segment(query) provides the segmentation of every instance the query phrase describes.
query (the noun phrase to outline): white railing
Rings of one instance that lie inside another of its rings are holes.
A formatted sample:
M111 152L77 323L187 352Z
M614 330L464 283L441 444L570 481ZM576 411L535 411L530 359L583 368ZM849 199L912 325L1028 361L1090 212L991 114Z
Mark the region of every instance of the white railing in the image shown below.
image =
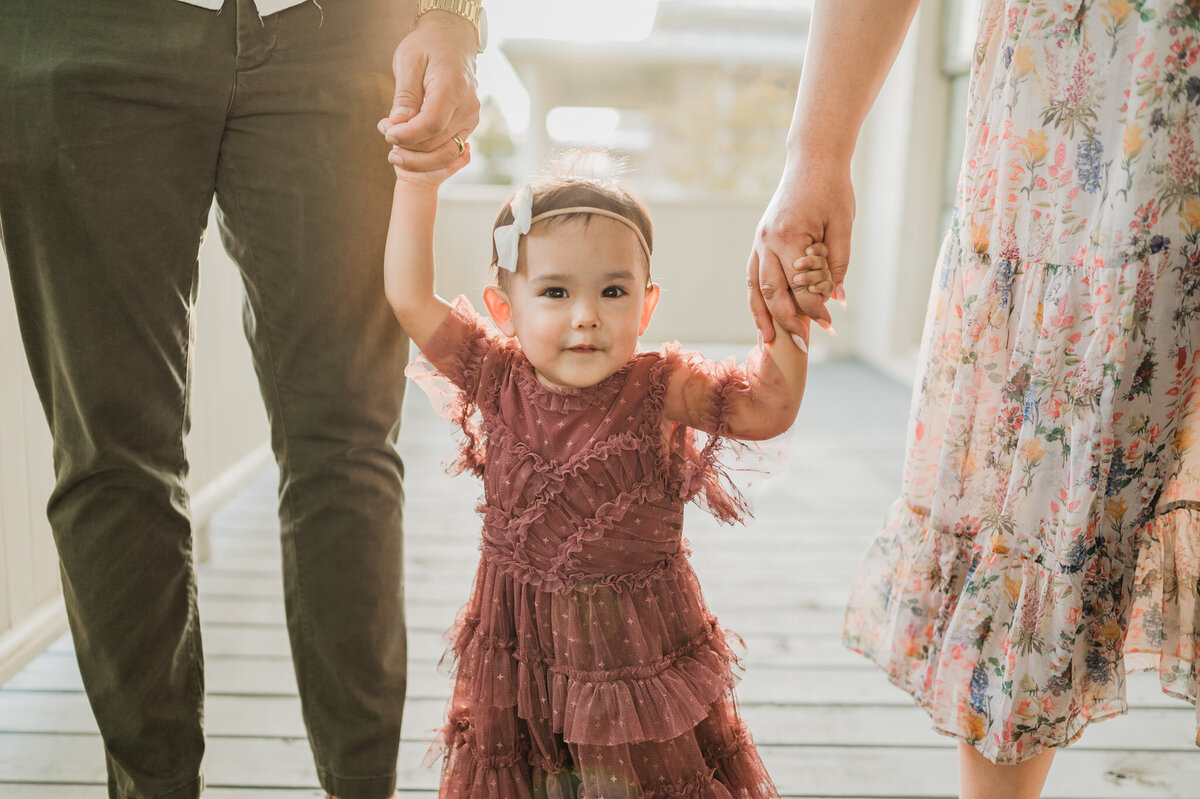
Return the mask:
M24 359L9 280L0 278L0 683L66 630L57 560L44 508L54 483L50 435ZM188 441L193 518L197 528L197 553L203 556L206 539L204 528L218 503L268 462L267 429L248 350L241 333L240 278L215 239L215 221L209 225L213 233L201 250L202 274L196 321L198 343L194 350L195 381L192 403L192 431ZM7 264L0 252L0 272L7 276Z

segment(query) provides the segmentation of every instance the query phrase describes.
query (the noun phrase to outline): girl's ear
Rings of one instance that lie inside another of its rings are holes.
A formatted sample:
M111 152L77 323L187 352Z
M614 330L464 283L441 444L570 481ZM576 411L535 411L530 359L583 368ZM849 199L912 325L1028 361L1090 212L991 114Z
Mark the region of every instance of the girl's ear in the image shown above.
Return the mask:
M495 286L489 286L484 289L483 296L484 302L490 315L500 331L507 336L515 336L515 328L513 324L511 308L509 301L503 290Z
M644 334L649 325L659 300L660 296L660 287L656 284L651 284L648 288L645 295L643 303L643 307L638 336Z

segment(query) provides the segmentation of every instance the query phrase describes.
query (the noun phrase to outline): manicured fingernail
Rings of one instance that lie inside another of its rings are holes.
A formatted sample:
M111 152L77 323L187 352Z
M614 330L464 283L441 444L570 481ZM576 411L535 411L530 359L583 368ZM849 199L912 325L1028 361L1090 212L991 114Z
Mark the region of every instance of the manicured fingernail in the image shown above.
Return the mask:
M764 344L764 336L762 331L758 329L757 334L757 342L760 346Z
M846 293L845 292L844 283L838 283L835 288L833 298L839 302L843 308L847 307Z
M805 254L810 256L813 255L814 249L810 246L805 249Z
M831 323L821 320L816 320L818 325L822 327L828 334L832 336L836 336L836 333Z
M791 337L793 341L800 350L805 353L808 353L808 348L807 344L802 337L796 334L792 334Z

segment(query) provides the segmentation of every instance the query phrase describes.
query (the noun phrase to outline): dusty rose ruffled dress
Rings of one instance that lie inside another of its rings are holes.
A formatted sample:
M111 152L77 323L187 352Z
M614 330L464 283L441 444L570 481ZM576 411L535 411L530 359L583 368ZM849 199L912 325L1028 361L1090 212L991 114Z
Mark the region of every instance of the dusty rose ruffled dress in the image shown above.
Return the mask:
M747 386L745 371L678 352L678 347L638 354L625 367L595 386L571 394L544 387L513 340L501 340L462 298L408 372L467 436L457 466L482 476L485 490L481 555L474 588L450 635L458 673L443 737L446 751L440 795L444 799L696 797L702 799L778 796L737 711L733 693L735 656L703 599L682 538L683 505L694 498L724 521L737 521L746 509L741 495L725 481L717 460L723 403ZM709 438L699 447L690 428L679 428L664 442L661 415L666 387L678 369L711 383Z

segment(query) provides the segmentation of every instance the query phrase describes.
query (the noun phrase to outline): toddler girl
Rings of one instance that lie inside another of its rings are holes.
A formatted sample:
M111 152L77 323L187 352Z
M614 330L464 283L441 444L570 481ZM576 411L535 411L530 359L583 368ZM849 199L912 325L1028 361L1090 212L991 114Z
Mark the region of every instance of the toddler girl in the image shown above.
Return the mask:
M474 587L451 636L458 672L444 737L447 749L440 794L443 799L734 797L778 796L738 715L732 689L734 656L701 595L680 534L685 502L695 499L724 521L741 520L745 501L729 484L717 459L724 438L763 439L782 434L794 420L803 392L807 357L787 334L753 352L748 367L716 364L671 344L657 352L637 352L638 337L648 326L660 294L649 275L653 231L644 208L620 188L594 180L566 177L523 188L502 208L494 228L493 282L482 295L499 335L460 297L452 307L434 295L433 238L438 185L469 161L469 150L452 166L437 173L411 174L399 168L386 255L386 291L397 317L424 355L408 371L466 433L459 466L482 476L485 492L481 556ZM833 289L822 245L800 264L815 292L827 297Z

